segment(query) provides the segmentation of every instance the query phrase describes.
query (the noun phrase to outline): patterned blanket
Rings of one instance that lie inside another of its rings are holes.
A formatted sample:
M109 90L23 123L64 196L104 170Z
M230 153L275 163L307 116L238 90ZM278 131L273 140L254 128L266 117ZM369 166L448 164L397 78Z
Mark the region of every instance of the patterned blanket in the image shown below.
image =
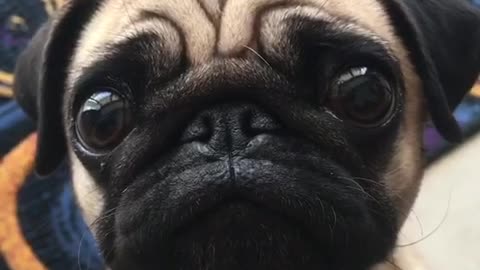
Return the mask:
M94 242L81 218L73 196L69 173L65 165L52 176L47 179L38 179L32 174L34 152L36 148L36 138L34 125L31 121L11 98L13 78L12 72L16 58L38 28L54 10L60 6L62 0L0 0L0 270L37 270L52 269L56 270L83 269L102 269L102 261ZM467 136L476 133L480 128L480 82L456 111L455 115ZM427 126L425 134L425 142L429 160L433 161L452 147L442 140L433 127ZM480 5L480 0L471 0L475 3Z
M11 98L12 94L11 88L13 81L12 73L16 58L38 28L54 10L60 6L61 0L0 0L0 270L37 270L52 269L57 270L86 269L95 270L103 268L102 260L91 236L85 225L75 204L68 171L64 165L52 176L46 179L38 179L32 174L34 153L36 148L36 136L34 132L34 125L31 121Z

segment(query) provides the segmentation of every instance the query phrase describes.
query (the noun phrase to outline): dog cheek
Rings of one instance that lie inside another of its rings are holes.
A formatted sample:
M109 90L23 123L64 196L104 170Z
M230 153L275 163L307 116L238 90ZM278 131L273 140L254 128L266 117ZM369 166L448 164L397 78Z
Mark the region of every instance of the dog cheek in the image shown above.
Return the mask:
M100 216L104 208L104 195L102 191L96 183L93 178L79 160L73 153L70 153L71 167L73 186L76 200L88 227L94 232L96 231L96 221Z
M407 102L406 115L405 119L398 136L395 147L395 154L390 161L386 171L383 176L388 195L391 199L400 215L399 221L403 224L417 196L422 180L424 168L424 159L422 151L423 130L422 125L422 120L417 116L421 114L418 106Z

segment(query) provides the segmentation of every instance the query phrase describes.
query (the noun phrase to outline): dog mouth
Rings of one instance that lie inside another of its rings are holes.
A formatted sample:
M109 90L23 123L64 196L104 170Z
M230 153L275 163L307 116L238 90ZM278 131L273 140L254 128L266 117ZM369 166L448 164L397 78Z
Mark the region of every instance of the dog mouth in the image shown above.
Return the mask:
M143 254L139 259L136 255L132 245L124 244L119 257L123 258L112 263L114 269L251 269L331 269L334 254L328 254L334 247L329 244L332 243L333 231L322 239L318 239L311 229L307 227L305 223L291 216L285 210L275 209L260 203L238 197L219 202L215 206L199 211L173 229L163 241L166 245L158 245L158 240L151 241L152 246L143 249ZM159 256L163 257L162 267L159 266ZM149 245L144 240L143 245Z
M109 258L113 269L211 269L364 269L384 258L393 244L393 233L389 228L378 226L383 223L391 225L390 221L385 221L383 216L375 216L369 208L368 198L352 187L349 181L343 181L344 177L334 177L330 174L315 172L304 166L290 165L280 162L267 162L239 157L231 162L218 161L194 167L155 185L141 196L126 195L119 205L114 224L115 238L113 242L115 256ZM192 177L192 171L196 179L189 190L189 184L180 189L172 188L169 183ZM338 170L336 176L346 174ZM236 178L232 179L232 169Z
M311 233L300 223L279 212L248 201L235 200L223 203L214 209L199 217L194 222L181 227L174 235L175 240L172 246L171 256L172 260L171 268L196 269L318 269L328 266L328 256L317 256L324 253Z

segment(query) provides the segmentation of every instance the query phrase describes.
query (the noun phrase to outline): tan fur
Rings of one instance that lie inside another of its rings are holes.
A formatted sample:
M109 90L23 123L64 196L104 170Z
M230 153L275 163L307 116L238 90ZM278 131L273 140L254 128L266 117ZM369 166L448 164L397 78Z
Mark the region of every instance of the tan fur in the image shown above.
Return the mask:
M92 177L74 154L70 151L70 156L72 175L74 191L80 208L87 224L92 230L95 230L95 221L100 215L103 209L104 205L104 196L98 187L95 183Z
M199 3L195 0L169 1L133 0L106 0L100 9L86 27L78 44L79 49L73 58L72 69L74 72L79 70L83 67L91 65L93 61L100 59L105 53L103 49L119 36L124 35L125 29L135 26L138 21L142 19L141 12L144 11L155 13L179 26L185 36L188 53L190 60L194 63L202 63L212 56L215 43L215 30Z
M223 6L222 2L226 2L225 1L219 0L199 0L200 3L212 19L214 24L218 25L221 17L222 16Z
M86 41L81 40L79 47L81 48L73 59L70 71L68 88L71 88L73 84L81 74L82 70L96 61L100 61L109 52L103 49L106 45L117 44L124 42L131 38L138 36L138 33L148 33L155 34L162 37L165 45L162 49L167 51L161 52L171 55L171 56L180 58L182 54L182 45L180 35L172 25L166 21L162 20L149 20L125 26L122 30L121 33L113 34L107 39L96 40L100 43L95 43L87 38L100 39L100 34L93 31L91 35L87 31L85 35ZM100 30L97 32L104 32Z
M345 0L336 1L324 0L247 0L239 1L231 0L226 3L223 14L218 48L221 53L225 54L234 53L242 50L243 46L248 45L254 34L254 23L257 15L261 12L266 11L269 7L283 5L310 5L319 8L333 16L339 16L354 19L380 36L390 41L396 41L387 16L379 3L375 0L359 0L355 1Z
M120 42L126 38L135 35L136 31L154 33L171 42L170 50L180 55L180 35L185 38L187 55L193 65L202 65L217 57L227 57L234 56L251 44L257 35L262 34L265 42L274 42L280 39L282 20L295 12L327 21L337 21L341 18L349 18L348 22L340 20L338 25L342 30L372 37L382 42L395 57L400 60L401 69L407 89L406 96L405 119L398 137L395 157L389 164L388 172L384 178L391 197L406 217L418 191L422 174L422 163L421 154L423 113L421 103L422 98L420 82L409 59L407 50L395 33L387 15L377 0L225 0L224 6L217 0L162 0L106 0L101 8L86 26L80 40L70 68L71 73L68 79L69 87L77 79L82 69L102 58L107 53L104 46ZM96 191L88 192L95 188L91 178L76 158L72 156L75 186L81 207L86 210L87 219L91 221L100 214L98 204L103 196ZM165 19L140 22L142 10L147 10ZM179 32L168 23L178 26ZM261 22L257 29L255 21ZM296 8L300 5L306 7Z
M391 263L383 263L376 266L371 270L396 270L400 269L407 270L429 270L428 266L425 265L422 258L414 247L403 247L398 249L397 249L391 260Z

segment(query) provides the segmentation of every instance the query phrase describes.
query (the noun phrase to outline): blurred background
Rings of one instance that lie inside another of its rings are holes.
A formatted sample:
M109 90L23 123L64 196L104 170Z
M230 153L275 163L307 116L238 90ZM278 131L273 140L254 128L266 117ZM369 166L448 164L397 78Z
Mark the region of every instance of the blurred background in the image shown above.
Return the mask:
M52 177L38 181L30 173L34 147L34 125L12 99L13 70L16 58L38 28L61 4L62 0L0 0L0 270L85 269L101 269L102 263L90 234L87 231L74 204L67 170L63 167ZM480 186L480 150L480 82L472 90L455 112L455 116L459 122L467 138L466 142L460 145L449 145L440 137L431 125L427 125L424 137L429 162L425 181L420 196L400 238L400 245L406 248L413 247L430 268L436 270L480 270L480 215L476 214L480 206L480 196L476 194ZM473 4L480 6L480 0L472 0Z

